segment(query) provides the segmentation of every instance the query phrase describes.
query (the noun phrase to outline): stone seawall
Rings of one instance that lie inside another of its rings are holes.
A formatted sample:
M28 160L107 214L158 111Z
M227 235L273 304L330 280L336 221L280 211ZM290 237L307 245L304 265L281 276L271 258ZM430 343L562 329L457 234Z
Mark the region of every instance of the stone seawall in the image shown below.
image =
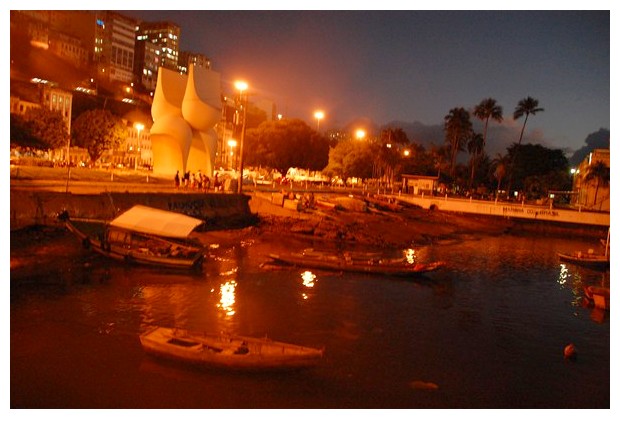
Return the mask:
M204 220L206 229L220 229L247 226L255 222L255 216L251 213L249 205L250 197L242 194L212 193L124 193L76 194L60 192L34 191L24 191L10 190L10 229L14 230L36 225L57 225L56 215L66 209L71 217L106 219L112 219L122 212L137 204L178 212Z

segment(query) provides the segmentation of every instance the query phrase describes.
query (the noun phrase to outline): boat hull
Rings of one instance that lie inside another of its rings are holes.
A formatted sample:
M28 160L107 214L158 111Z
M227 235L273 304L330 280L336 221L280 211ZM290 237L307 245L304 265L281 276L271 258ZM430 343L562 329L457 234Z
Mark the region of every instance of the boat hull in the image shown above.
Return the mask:
M602 269L608 268L610 264L610 259L603 256L589 255L585 253L579 254L570 254L558 253L558 256L561 261L575 264L583 266L595 268Z
M185 245L161 238L133 232L124 232L125 237L139 236L142 243L149 242L148 246L131 245L126 242L121 242L109 240L109 231L107 223L103 221L74 221L65 218L64 222L67 229L75 235L85 249L90 250L111 259L127 263L163 268L188 270L200 268L205 257L200 248ZM155 247L167 250L164 252L155 250Z
M259 338L247 337L224 334L213 334L192 332L187 330L161 327L156 327L140 335L140 341L145 352L158 357L206 367L232 370L251 371L292 370L308 368L318 365L323 357L323 350L274 341L266 338Z
M276 263L293 266L326 270L359 273L376 274L403 277L408 277L417 276L437 270L446 265L441 261L429 263L419 263L409 264L405 262L391 262L383 263L372 260L364 260L346 259L330 257L311 257L306 255L298 254L284 255L270 254L269 257Z

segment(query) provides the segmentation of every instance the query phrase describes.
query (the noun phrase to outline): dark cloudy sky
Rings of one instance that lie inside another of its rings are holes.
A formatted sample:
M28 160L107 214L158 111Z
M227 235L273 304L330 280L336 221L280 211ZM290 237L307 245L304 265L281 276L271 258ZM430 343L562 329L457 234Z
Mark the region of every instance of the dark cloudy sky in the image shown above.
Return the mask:
M283 114L313 122L312 112L319 107L326 112L325 128L344 126L358 118L368 118L380 126L394 120L435 125L443 123L444 116L454 107L471 108L487 97L495 98L504 109L503 135L513 130L517 141L523 118L515 123L511 118L518 101L528 96L536 98L545 110L528 120L526 141L571 151L580 148L589 134L610 126L610 11L178 11L123 11L122 12L144 20L170 20L181 26L181 49L202 53L212 58L212 68L221 73L224 93L233 93L231 81L242 78L248 81L255 96L272 99Z

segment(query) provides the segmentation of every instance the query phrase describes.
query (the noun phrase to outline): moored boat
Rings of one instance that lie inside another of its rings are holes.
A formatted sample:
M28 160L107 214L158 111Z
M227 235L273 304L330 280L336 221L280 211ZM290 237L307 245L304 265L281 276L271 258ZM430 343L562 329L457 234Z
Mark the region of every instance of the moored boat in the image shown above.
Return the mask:
M157 326L140 335L140 341L143 348L149 354L165 358L208 367L250 371L263 370L288 370L309 368L320 364L324 350L271 340L267 338L260 338L232 335L225 333L214 334L195 332L184 329L161 327Z
M562 261L584 266L595 268L604 268L609 267L610 263L609 256L597 254L589 252L578 251L571 253L558 253L558 258Z
M200 267L204 258L203 249L199 246L188 241L189 233L203 221L182 214L138 205L133 207L111 221L92 219L72 219L66 211L62 212L57 218L81 241L83 247L110 258L124 262L168 268L192 269Z
M608 288L592 286L585 286L584 289L584 294L587 301L597 308L606 310L610 310L610 289Z
M358 254L353 257L349 254L345 253L341 254L333 254L313 251L311 252L297 253L293 252L289 254L269 254L268 256L273 262L284 265L333 271L376 274L405 277L416 276L438 270L445 266L445 262L441 261L429 262L430 263L409 262L404 258L384 258L372 256L362 257Z
M596 254L593 249L588 249L588 252L577 251L570 253L558 253L558 257L562 261L568 262L588 267L604 269L609 267L610 263L610 229L608 229L608 233L605 242L605 254Z

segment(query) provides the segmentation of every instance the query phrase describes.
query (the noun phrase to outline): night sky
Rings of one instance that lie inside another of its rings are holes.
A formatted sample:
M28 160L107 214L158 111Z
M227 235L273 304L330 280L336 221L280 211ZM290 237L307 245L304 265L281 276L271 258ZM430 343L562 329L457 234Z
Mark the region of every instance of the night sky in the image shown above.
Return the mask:
M572 151L584 146L585 137L601 128L610 128L610 12L605 11L200 11L122 11L127 15L146 20L170 20L181 26L180 49L206 54L212 61L212 68L221 74L223 92L232 93L232 81L241 78L249 82L253 97L274 100L280 113L313 123L313 112L319 108L327 112L321 128L343 127L360 118L366 118L380 126L392 121L419 122L428 126L442 124L444 118L453 107L472 108L484 98L495 98L504 110L503 134L511 141L517 141L523 117L515 123L511 118L518 101L528 96L538 99L544 111L528 119L524 141Z

